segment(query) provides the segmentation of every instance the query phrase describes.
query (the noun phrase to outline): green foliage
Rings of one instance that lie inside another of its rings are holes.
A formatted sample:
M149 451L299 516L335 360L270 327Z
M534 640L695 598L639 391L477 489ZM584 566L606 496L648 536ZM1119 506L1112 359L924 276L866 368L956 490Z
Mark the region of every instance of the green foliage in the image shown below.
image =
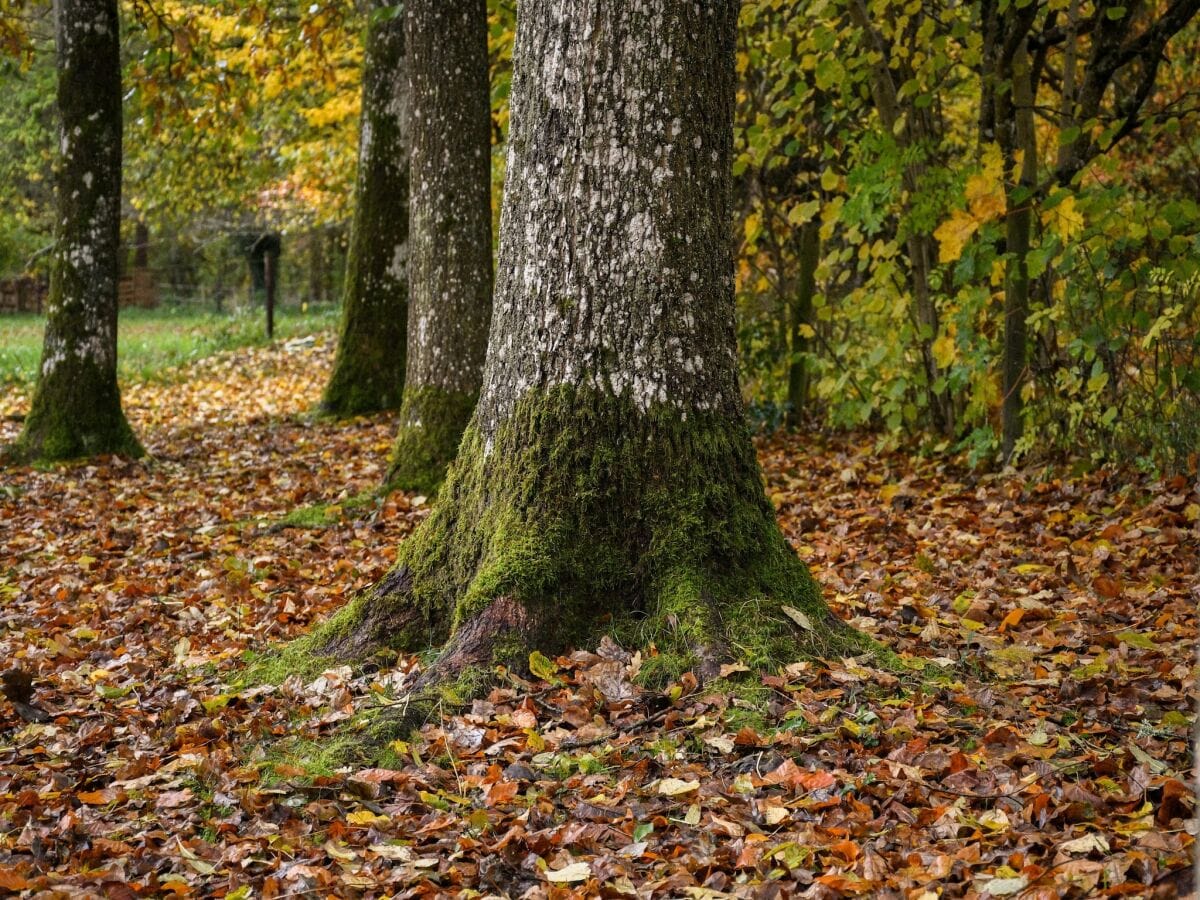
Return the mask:
M1198 118L1186 101L1198 75L1194 65L1174 55L1148 108L1165 110L1124 128L1119 110L1097 109L1096 118L1077 125L1049 113L1037 120L1033 140L1041 186L1017 187L1019 153L1004 151L980 110L1012 88L992 72L979 7L967 5L931 12L896 0L754 0L743 5L735 169L741 183L743 238L738 271L739 332L746 389L760 425L774 427L787 409L788 372L800 359L809 375L805 401L833 428L874 428L886 444L917 434L939 450L964 450L975 464L993 461L998 451L1006 273L1019 262L1004 244L1007 212L1033 207L1029 339L1023 388L1025 430L1016 455L1028 457L1064 452L1167 468L1185 467L1196 443L1200 411L1196 250L1200 235L1193 190ZM811 312L805 326L789 336L788 313L800 279L799 233L804 222L819 222L822 245ZM1063 4L1035 3L1022 23L1033 34L1052 25ZM1045 78L1033 87L1041 110L1062 109L1061 84ZM1079 37L1077 81L1089 76L1084 61L1093 38ZM1062 163L1081 146L1088 154L1078 174ZM1159 24L1148 11L1128 26L1142 33ZM1194 23L1176 37L1186 47L1198 39ZM1056 43L1048 53L1052 67L1066 65ZM1014 27L1013 8L1000 6L1004 27ZM921 288L928 293L929 312L921 313ZM924 270L913 260L925 248Z
M43 52L39 57L17 60L0 55L0 84L5 89L6 100L0 107L0 276L44 270L49 257L41 254L47 246L52 228L52 174L54 119L55 75L52 58Z
M1097 41L1149 40L1167 21L1160 6L1068 5L1062 0L932 7L895 0L747 0L741 6L734 167L739 205L738 324L746 393L758 424L771 429L786 421L875 430L884 445L916 437L934 450L965 452L973 463L993 464L999 448L1005 289L1018 261L1006 245L1005 215L1031 209L1029 329L1022 386L1024 431L1017 458L1064 452L1167 468L1186 466L1200 420L1196 265L1196 154L1200 153L1195 24L1172 23L1151 68L1131 51L1094 109L1080 94ZM357 4L268 5L235 0L125 4L126 197L154 234L153 265L183 287L201 285L220 296L240 293L246 266L222 235L268 223L285 231L284 279L330 280L297 272L304 251L319 270L338 268L326 235L345 228L356 149L364 9ZM54 74L52 41L28 19L24 0L0 0L0 86L13 101L0 106L0 277L44 270L50 238ZM1018 186L1020 149L1011 143L1012 114L992 114L1013 95L1012 65L996 70L996 48L984 39L990 26L1051 36L1034 82L1036 186ZM500 210L516 3L488 0L493 130L493 209ZM0 344L0 379L28 381L36 364L17 323L0 326L18 338ZM815 223L821 240L811 301L796 302L807 276L800 234ZM199 352L185 334L154 371ZM1063 95L1067 66L1073 66L1074 96ZM217 350L243 339L213 337ZM311 298L332 296L326 286L308 290Z

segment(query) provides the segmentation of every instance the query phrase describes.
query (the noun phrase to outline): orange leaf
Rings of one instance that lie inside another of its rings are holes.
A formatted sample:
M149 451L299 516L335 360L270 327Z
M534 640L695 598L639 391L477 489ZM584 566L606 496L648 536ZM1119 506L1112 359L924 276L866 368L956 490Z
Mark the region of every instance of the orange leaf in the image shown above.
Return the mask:
M1008 628L1017 626L1020 622L1026 613L1026 610L1022 608L1014 608L1008 612L1002 621L998 630L1002 633Z
M840 857L848 863L854 863L859 854L859 847L853 842L848 840L844 840L834 844L829 847L830 851Z
M23 876L13 869L3 868L0 871L0 888L13 891L17 891L26 889L30 887L30 882Z

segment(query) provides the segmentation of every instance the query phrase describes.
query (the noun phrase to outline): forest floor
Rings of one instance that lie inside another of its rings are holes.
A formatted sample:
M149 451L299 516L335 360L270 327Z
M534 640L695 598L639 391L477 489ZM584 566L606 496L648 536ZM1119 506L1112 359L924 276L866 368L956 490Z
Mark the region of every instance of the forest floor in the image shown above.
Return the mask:
M387 415L341 423L309 418L328 370L332 346L324 336L211 356L174 379L127 384L126 409L150 455L144 460L0 471L0 651L9 667L33 676L28 706L0 699L0 890L48 896L504 895L508 896L995 897L1187 896L1195 798L1188 784L1197 622L1200 500L1194 483L1106 471L980 475L920 456L874 452L868 438L780 438L763 442L761 456L783 528L823 583L834 609L910 661L912 675L876 670L853 658L812 661L746 684L741 697L712 696L689 680L664 693L636 687L636 668L652 648L600 647L537 665L542 682L509 681L472 707L426 725L420 740L392 746L389 768L330 770L319 751L368 706L391 703L407 669L362 674L343 669L273 687L235 685L244 654L297 635L386 572L398 542L428 513L424 499L399 494L356 506L381 480L394 422ZM0 395L0 443L15 439L26 398L18 389ZM287 756L264 740L274 735L311 752ZM5 695L21 699L20 677L10 676Z

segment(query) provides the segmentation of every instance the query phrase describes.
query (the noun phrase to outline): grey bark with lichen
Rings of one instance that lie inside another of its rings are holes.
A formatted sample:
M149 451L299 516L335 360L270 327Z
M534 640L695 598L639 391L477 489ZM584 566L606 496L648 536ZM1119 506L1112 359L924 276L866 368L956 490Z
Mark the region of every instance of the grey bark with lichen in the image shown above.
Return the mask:
M399 407L405 380L408 302L408 90L404 48L404 17L391 0L373 0L366 44L354 214L343 297L342 321L334 368L320 404L323 412L343 417Z
M116 0L57 0L55 7L58 80L57 99L60 156L55 176L56 224L47 319L37 383L16 451L25 458L66 459L108 453L139 455L142 451L122 411L117 378L117 290L121 196L122 119L118 13Z
M455 453L478 396L492 302L492 276L490 182L490 97L488 77L487 12L485 0L409 0L404 11L411 98L410 293L407 372L399 426L388 474L390 485L427 492L437 487Z
M400 548L393 572L306 641L306 651L354 659L382 649L438 652L422 679L426 685L501 662L522 667L533 647L549 652L596 641L607 632L628 643L657 645L644 669L663 678L690 667L712 677L727 658L765 667L807 651L846 652L869 645L830 614L809 571L786 543L765 495L736 380L730 187L736 2L527 0L518 19L496 302L481 396L434 513Z

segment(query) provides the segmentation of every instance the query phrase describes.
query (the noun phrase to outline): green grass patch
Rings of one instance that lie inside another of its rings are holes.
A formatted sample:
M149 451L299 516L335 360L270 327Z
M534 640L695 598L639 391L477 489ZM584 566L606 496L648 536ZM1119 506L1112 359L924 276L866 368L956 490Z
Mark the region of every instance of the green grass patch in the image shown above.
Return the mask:
M223 351L265 344L265 315L260 309L222 313L193 308L164 306L156 309L127 308L120 312L118 330L118 368L121 381L169 380L172 370ZM32 387L41 357L44 316L35 314L0 315L0 383ZM339 313L335 305L303 308L287 306L276 310L275 340L284 340L335 328Z
M314 529L329 527L336 525L348 518L352 518L375 505L388 491L383 488L365 490L339 502L331 503L319 503L296 508L290 511L276 522L273 527L278 529L289 528Z

